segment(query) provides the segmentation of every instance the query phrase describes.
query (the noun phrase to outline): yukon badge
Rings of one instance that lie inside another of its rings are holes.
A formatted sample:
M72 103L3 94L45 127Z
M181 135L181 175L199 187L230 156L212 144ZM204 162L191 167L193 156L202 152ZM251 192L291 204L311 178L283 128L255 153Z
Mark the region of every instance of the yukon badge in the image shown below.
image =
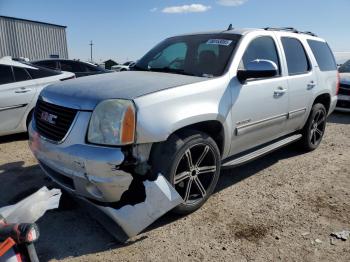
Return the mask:
M57 116L44 111L42 111L40 117L40 119L49 123L53 125L57 124L56 123Z

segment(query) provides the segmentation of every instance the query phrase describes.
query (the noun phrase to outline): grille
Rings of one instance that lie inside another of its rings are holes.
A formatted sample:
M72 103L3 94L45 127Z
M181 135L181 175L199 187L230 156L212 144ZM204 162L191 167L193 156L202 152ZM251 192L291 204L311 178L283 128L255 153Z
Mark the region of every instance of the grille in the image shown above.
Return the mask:
M344 84L340 84L340 87L338 95L339 94L346 95L350 96L350 85Z
M348 101L338 100L337 103L337 107L345 108L349 108L350 110L350 101Z
M38 132L44 137L57 142L62 141L66 135L77 113L77 110L60 106L45 102L39 99L36 106L34 116Z

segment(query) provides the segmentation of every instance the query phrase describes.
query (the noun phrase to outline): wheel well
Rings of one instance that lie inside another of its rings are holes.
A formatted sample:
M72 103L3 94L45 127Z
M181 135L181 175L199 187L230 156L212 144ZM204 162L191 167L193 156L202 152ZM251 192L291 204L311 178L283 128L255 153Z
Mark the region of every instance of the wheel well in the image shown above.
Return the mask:
M313 104L320 103L324 105L326 109L327 113L328 113L330 106L331 98L329 94L323 94L316 97L316 98Z
M223 126L220 122L215 120L210 120L212 121L206 121L197 123L187 126L175 131L174 133L179 133L185 130L197 130L207 134L215 141L222 155L224 148L224 130Z

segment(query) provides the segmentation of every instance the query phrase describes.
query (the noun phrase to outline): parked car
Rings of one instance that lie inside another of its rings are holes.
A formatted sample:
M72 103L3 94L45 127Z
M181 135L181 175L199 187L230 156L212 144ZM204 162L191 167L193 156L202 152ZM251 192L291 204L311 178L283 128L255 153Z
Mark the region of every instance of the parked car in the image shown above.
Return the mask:
M128 62L123 63L125 64L120 64L112 66L111 69L118 72L123 71L129 71L131 67L132 68L135 64L136 63L132 61L128 61Z
M293 29L267 29L232 29L170 37L156 46L137 62L132 71L93 77L53 85L42 91L30 130L30 146L45 173L67 190L98 206L115 206L125 205L127 196L133 199L132 205L138 203L135 199L143 199L142 181L153 181L161 173L182 197L183 202L172 211L184 214L197 210L214 191L222 168L237 166L291 143L298 142L301 148L310 152L318 147L325 132L327 116L334 110L337 100L337 69L335 59L326 41L310 33L303 33ZM53 116L56 121L51 123L43 114Z
M63 59L46 59L48 60L43 60L33 61L32 64L37 65L51 69L55 70L72 72L73 73L78 77L88 76L91 75L109 73L114 71L112 71L108 70L94 64L80 61Z
M60 72L51 70L37 66L14 61L9 57L0 58L0 136L5 135L23 132L25 132L31 119L33 110L40 92L46 86L55 82L73 78L75 77L73 73L67 72Z
M336 108L339 111L350 112L350 60L346 62L338 68L338 70L340 74L340 85L339 89L338 100Z

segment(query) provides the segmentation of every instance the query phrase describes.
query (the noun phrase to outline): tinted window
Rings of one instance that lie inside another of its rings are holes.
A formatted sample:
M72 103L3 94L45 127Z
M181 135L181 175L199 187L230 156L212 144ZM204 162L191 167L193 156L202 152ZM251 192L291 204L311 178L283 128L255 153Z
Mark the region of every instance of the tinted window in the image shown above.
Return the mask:
M86 69L87 68L89 72L98 72L102 71L99 67L90 65L86 65Z
M61 73L56 71L40 67L36 68L38 69L30 69L28 68L26 69L29 74L30 74L31 78L36 79L41 78L48 77L61 74Z
M197 35L188 35L169 38L159 44L150 51L132 67L132 70L137 70L152 71L179 74L192 75L203 77L210 77L219 76L223 74L240 37L239 35L229 34L201 34Z
M245 68L248 63L258 59L262 59L269 60L273 62L278 66L279 72L280 74L280 66L279 59L276 47L274 40L270 37L266 36L262 36L264 37L259 37L253 40L252 41L249 45L244 54L242 60L240 64L240 69L245 69Z
M56 61L37 61L39 62L35 62L34 64L45 67L52 69L57 69L57 65Z
M306 53L302 44L300 41L294 38L284 37L282 37L282 43L286 57L289 75L302 74L307 72L310 70L310 66L308 58L307 59Z
M27 72L24 68L14 67L13 66L14 77L15 75L15 80L16 82L30 80L31 78Z
M311 48L319 67L321 71L332 71L337 69L337 67L335 59L331 50L326 42L324 42L313 40L307 40L310 47Z
M63 71L74 72L74 73L81 72L85 72L87 71L85 66L82 63L69 61L60 61L61 66L61 70Z
M10 83L14 81L11 67L9 66L4 65L0 65L0 85Z
M338 71L341 73L350 73L350 60L348 60L348 61L344 63L344 64L339 67Z

